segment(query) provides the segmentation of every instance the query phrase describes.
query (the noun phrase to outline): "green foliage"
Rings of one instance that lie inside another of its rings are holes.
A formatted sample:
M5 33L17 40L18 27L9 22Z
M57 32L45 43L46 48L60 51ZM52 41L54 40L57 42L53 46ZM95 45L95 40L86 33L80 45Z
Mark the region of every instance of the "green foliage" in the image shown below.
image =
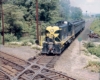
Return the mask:
M96 56L100 57L100 46L95 46L94 44L89 42L90 43L85 43L84 45L92 55L96 55Z
M69 19L70 15L70 0L60 0L59 3L60 12L60 16L64 18L65 20L68 19Z
M5 31L6 32L11 33L9 34L13 33L15 37L16 36L18 40L21 40L22 34L23 32L27 32L30 36L28 38L31 36L33 36L34 40L36 37L36 4L35 0L8 0L8 2L4 4L3 8L5 9L4 19ZM56 22L60 20L68 20L70 17L71 16L75 13L74 17L75 19L78 18L82 17L81 14L81 9L80 9L76 7L72 10L72 14L70 16L70 10L71 12L70 7L71 7L70 4L70 0L38 0L38 15L39 25L41 32L44 32L45 28L50 25L55 23ZM77 13L74 12L76 11ZM41 26L40 24L41 22Z
M28 40L26 40L22 41L22 42L21 46L32 46L30 45L34 44L34 40L30 39Z
M29 42L31 42L33 45L35 43L34 40L30 39Z
M90 29L94 31L94 33L96 33L100 35L100 20L98 19L97 19L93 21L90 27Z
M84 68L88 68L93 72L100 72L100 62L96 61L89 61L88 65Z
M94 47L92 48L88 48L88 51L92 54L97 56L100 57L100 48L96 47L98 48Z
M92 43L90 42L88 43L84 43L84 46L87 48L94 47L96 46Z
M100 21L100 14L96 14L96 16Z
M89 61L89 66L97 65L100 66L100 62L94 61Z
M41 50L43 48L40 46L36 45L32 45L31 47L32 49Z
M10 33L14 33L14 35L18 38L16 39L20 39L21 35L22 37L22 32L24 32L28 31L27 27L28 29L28 26L25 22L23 18L24 12L23 14L23 10L22 12L19 7L14 5L8 4L7 4L3 6L5 7L3 8L7 9L7 7L13 6L13 8L8 9L10 10L5 11L6 15L5 13L5 20L4 18L5 24L5 31Z
M71 7L71 18L74 19L81 19L82 17L82 10L78 7Z
M5 34L5 42L7 42L16 41L17 39L17 37L12 34Z
M22 46L27 46L27 41L24 41L22 44Z

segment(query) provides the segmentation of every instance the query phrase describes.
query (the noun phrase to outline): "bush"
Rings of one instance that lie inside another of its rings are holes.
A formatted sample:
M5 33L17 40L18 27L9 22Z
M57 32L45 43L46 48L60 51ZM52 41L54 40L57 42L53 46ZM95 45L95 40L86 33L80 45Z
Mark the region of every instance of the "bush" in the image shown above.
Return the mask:
M31 46L32 49L41 50L43 48L40 46L35 44Z
M93 55L97 55L95 56L100 57L100 48L96 47L92 48L88 48L88 51Z
M22 44L22 42L9 42L8 45L16 45L21 46Z
M90 27L90 29L94 31L94 33L96 33L100 35L100 20L96 20L98 19L94 20Z
M90 43L85 43L84 45L86 48L95 47L95 45L93 43L89 42Z
M17 37L12 34L5 34L4 38L5 40L5 42L17 41Z
M27 46L27 41L23 41L22 46Z
M30 39L29 42L31 42L33 45L35 43L34 40Z
M96 46L92 43L88 42L90 43L85 43L84 45L87 49L92 55L97 55L95 56L100 57L100 46Z
M91 71L96 72L100 72L100 62L96 61L89 61L87 66L84 68L89 68Z
M100 48L100 45L97 47Z

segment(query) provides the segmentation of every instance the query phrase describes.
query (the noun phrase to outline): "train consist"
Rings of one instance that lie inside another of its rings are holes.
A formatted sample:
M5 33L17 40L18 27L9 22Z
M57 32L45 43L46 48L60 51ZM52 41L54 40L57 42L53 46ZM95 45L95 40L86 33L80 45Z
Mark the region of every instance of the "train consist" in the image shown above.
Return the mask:
M43 43L42 54L52 54L50 53L55 54L61 54L64 49L66 45L72 42L76 36L77 35L85 28L85 20L81 19L82 20L70 21L71 22L65 21L58 21L57 24L56 22L54 26L50 26L46 27L45 36L45 41Z

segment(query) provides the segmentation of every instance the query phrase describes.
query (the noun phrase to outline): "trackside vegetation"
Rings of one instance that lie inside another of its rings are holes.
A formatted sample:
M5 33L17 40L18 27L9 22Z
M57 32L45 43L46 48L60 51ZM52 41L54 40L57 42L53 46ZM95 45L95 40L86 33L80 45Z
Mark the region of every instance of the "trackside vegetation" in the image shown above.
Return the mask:
M3 3L4 14L4 18L5 40L7 42L16 41L16 40L18 41L25 40L25 38L28 39L34 39L32 40L36 39L36 4L35 0L6 0L8 1ZM72 7L70 4L70 0L38 0L38 6L39 26L42 33L44 32L45 27L51 25L56 22L60 20L69 20L78 19L82 18L82 10L78 7ZM0 22L0 33L2 32L1 21Z
M84 45L89 53L92 55L94 55L98 57L99 60L100 56L100 45L95 45L94 43L90 42L88 43L84 43ZM96 60L98 61L92 60L89 61L87 66L84 67L87 68L93 72L100 72L100 61Z
M87 68L93 72L100 72L100 62L96 61L89 61L87 66L84 68Z
M94 20L90 27L91 30L95 33L99 34L100 36L100 18L99 20L98 18Z
M100 45L96 45L92 42L87 42L89 43L85 43L84 45L89 53L92 55L94 55L98 57L99 59L100 57ZM95 33L99 35L100 35L100 15L96 18L95 18L90 27L91 30ZM92 71L95 72L100 72L100 61L89 61L87 66L84 68L87 68Z
M87 43L86 43L83 45L87 48L88 52L92 54L93 55L95 55L100 58L100 45L97 46L91 42Z

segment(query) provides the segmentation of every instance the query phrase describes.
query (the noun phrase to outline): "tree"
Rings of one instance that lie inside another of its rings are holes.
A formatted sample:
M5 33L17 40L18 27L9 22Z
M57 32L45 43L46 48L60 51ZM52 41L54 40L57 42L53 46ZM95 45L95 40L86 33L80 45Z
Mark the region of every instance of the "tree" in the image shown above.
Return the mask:
M24 29L25 31L29 29L26 28L25 29L25 25L24 28L22 27L24 23L25 24L28 25L30 29L29 28L30 32L32 32L29 34L33 34L33 31L34 33L36 26L35 28L36 16L36 7L35 0L9 0L8 3L5 7L9 7L7 5L16 5L13 7L18 7L15 9L16 8L11 9L6 12L7 14L5 16L6 21L5 19L6 31L7 29L10 33L14 32L15 34L16 35L17 35L16 30L17 32L19 28L20 31L22 28L22 32ZM38 0L39 8L38 6L39 14L39 21L41 21L44 28L45 27L47 23L51 21L53 24L55 20L56 21L57 21L59 17L58 9L56 9L57 5L57 1L59 0L54 0L48 1L50 0L43 0L45 1ZM20 19L15 19L18 17L15 15L20 15ZM24 15L21 15L22 14ZM55 17L57 18L54 18Z
M81 19L82 17L82 10L78 7L71 7L71 18L74 19Z
M60 7L59 5L60 9L60 13L61 17L62 17L66 20L67 19L68 20L70 16L70 0L62 0L58 1L61 3L59 3Z
M59 20L60 16L59 18L60 13L59 15L58 2L60 1L56 0L52 0L50 1L42 2L40 5L40 20L47 22L54 23L58 20ZM44 7L45 7L45 8L44 9Z
M24 32L29 32L29 34L33 36L34 35L35 37L36 23L36 4L35 0L8 0L8 2L4 4L4 8L6 9L8 7L13 6L13 7L6 10L5 9L4 15L5 30L9 32L9 33L13 33L18 39L21 37L21 33ZM72 19L78 19L82 17L82 12L80 8L75 7L71 7L70 4L70 0L38 0L38 16L39 24L41 21L41 26L43 30L44 30L46 26L53 24L58 21L61 20L68 20L70 17L70 15Z
M100 21L100 14L96 14L96 16Z
M11 5L7 4L3 6L5 7L4 8L8 10L5 10L4 18L5 24L5 31L10 33L14 33L15 37L16 35L18 39L21 37L21 34L25 27L28 27L23 24L24 23L23 14L24 16L23 11L20 10L18 6L13 5L9 4ZM8 7L12 6L14 7L7 9Z

